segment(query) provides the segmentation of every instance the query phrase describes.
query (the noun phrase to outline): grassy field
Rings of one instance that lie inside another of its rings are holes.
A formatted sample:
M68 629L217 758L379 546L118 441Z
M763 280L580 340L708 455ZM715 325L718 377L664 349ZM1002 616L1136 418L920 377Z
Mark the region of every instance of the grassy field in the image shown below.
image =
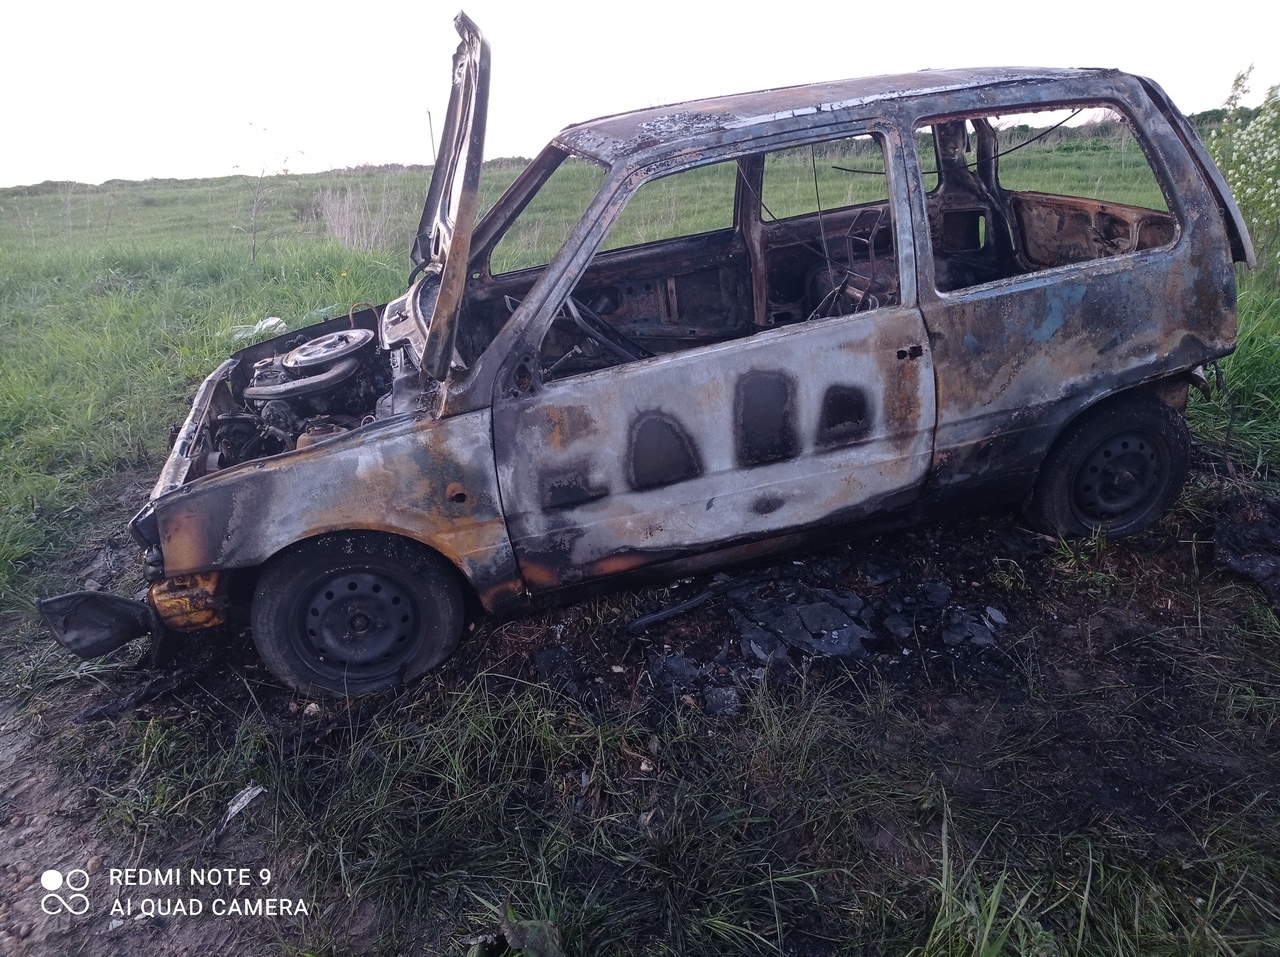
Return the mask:
M871 558L901 570L901 581L948 580L976 607L1003 606L1013 624L999 649L943 653L922 637L901 654L849 669L813 660L785 681L746 688L737 717L709 715L695 694L652 682L653 656L674 649L706 661L734 630L727 605L717 603L633 641L621 623L686 593L677 588L616 596L509 623L482 623L452 663L407 694L314 705L283 692L257 663L243 633L183 657L178 685L153 702L111 707L148 684L125 653L85 665L56 652L30 620L32 598L79 585L86 560L119 537L163 459L168 423L181 420L190 390L233 346L234 329L274 314L295 327L401 291L426 174L413 170L0 190L0 620L6 621L5 689L41 749L84 794L93 832L154 866L251 860L284 875L292 891L317 903L314 917L265 931L253 954L464 953L463 936L496 930L501 910L558 924L565 954L843 954L942 957L1274 954L1280 949L1280 671L1274 652L1280 625L1259 592L1212 571L1205 542L1224 497L1270 489L1280 453L1280 290L1246 278L1241 296L1241 348L1223 364L1232 397L1194 405L1190 419L1215 466L1196 475L1180 508L1151 535L1123 544L1044 545L1007 515L796 558L814 577L893 600L900 585L872 584ZM625 225L629 237L715 219L733 189L710 172L695 197L659 186ZM248 782L266 786L266 797L244 814L230 851L200 844ZM815 175L807 151L795 158L789 186L765 201L802 210ZM509 268L546 261L555 227L499 250ZM567 647L578 672L552 681L534 663L542 650ZM1130 165L1089 143L1093 181ZM516 176L514 163L487 168L484 205ZM157 929L149 952L177 952L175 925ZM105 583L126 592L139 581L130 567ZM1121 176L1115 193L1141 202L1142 188ZM592 175L572 165L565 175L582 192ZM544 220L582 200L554 202Z

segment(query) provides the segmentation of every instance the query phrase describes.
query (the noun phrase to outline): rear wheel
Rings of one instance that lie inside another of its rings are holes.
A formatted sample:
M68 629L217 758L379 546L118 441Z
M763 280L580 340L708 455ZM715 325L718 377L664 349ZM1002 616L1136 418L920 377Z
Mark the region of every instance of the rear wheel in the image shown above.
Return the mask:
M463 600L456 574L439 556L415 542L368 533L342 533L311 539L272 560L260 577L252 608L252 635L263 661L279 679L299 692L355 696L383 690L417 678L445 660L457 648L463 628Z
M1040 530L1070 538L1098 534L1114 540L1141 532L1156 522L1176 502L1187 474L1190 444L1188 430L1180 413L1152 396L1134 395L1111 400L1088 412L1066 429L1043 463L1028 509L1028 517Z

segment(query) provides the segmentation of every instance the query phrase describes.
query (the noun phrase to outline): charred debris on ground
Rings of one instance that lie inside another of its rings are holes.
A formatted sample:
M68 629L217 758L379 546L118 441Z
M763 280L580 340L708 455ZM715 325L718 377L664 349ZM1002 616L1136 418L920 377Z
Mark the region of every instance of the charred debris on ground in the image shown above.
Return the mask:
M1280 687L1274 611L1236 572L1275 570L1265 526L1278 514L1274 501L1232 495L1202 470L1180 508L1149 532L1123 543L1054 541L1023 530L1017 513L934 526L504 622L481 623L450 663L415 686L349 703L308 702L280 690L256 662L242 633L220 650L190 649L163 676L119 662L92 680L66 679L81 724L44 719L58 755L89 787L107 831L177 856L253 852L264 859L305 861L305 891L330 906L325 922L294 929L298 939L376 954L430 938L437 949L492 937L499 907L554 925L567 953L877 953L981 935L981 909L1033 952L1116 953L1199 934L1225 943L1191 953L1260 953L1280 938L1280 846L1271 823L1280 811ZM268 788L215 848L202 842L247 783Z

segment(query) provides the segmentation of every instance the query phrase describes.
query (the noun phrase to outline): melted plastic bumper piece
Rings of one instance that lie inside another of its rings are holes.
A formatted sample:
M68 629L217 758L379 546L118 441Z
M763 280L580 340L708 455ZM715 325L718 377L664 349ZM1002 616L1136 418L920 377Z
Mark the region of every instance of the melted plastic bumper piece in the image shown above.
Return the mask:
M91 659L107 654L148 633L160 634L162 627L153 609L146 603L111 594L89 591L79 591L36 602L38 609L47 627L62 646L82 658Z

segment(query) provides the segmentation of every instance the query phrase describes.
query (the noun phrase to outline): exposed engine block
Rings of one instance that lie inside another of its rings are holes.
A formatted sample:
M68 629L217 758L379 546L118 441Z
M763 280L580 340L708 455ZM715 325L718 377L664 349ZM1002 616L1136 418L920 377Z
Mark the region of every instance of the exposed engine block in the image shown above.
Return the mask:
M206 470L211 471L245 461L300 448L359 426L374 417L379 397L390 389L391 371L387 355L376 346L376 334L369 329L355 328L289 343L291 351L256 361L250 382L243 390L241 409L218 417L214 432L214 449Z

